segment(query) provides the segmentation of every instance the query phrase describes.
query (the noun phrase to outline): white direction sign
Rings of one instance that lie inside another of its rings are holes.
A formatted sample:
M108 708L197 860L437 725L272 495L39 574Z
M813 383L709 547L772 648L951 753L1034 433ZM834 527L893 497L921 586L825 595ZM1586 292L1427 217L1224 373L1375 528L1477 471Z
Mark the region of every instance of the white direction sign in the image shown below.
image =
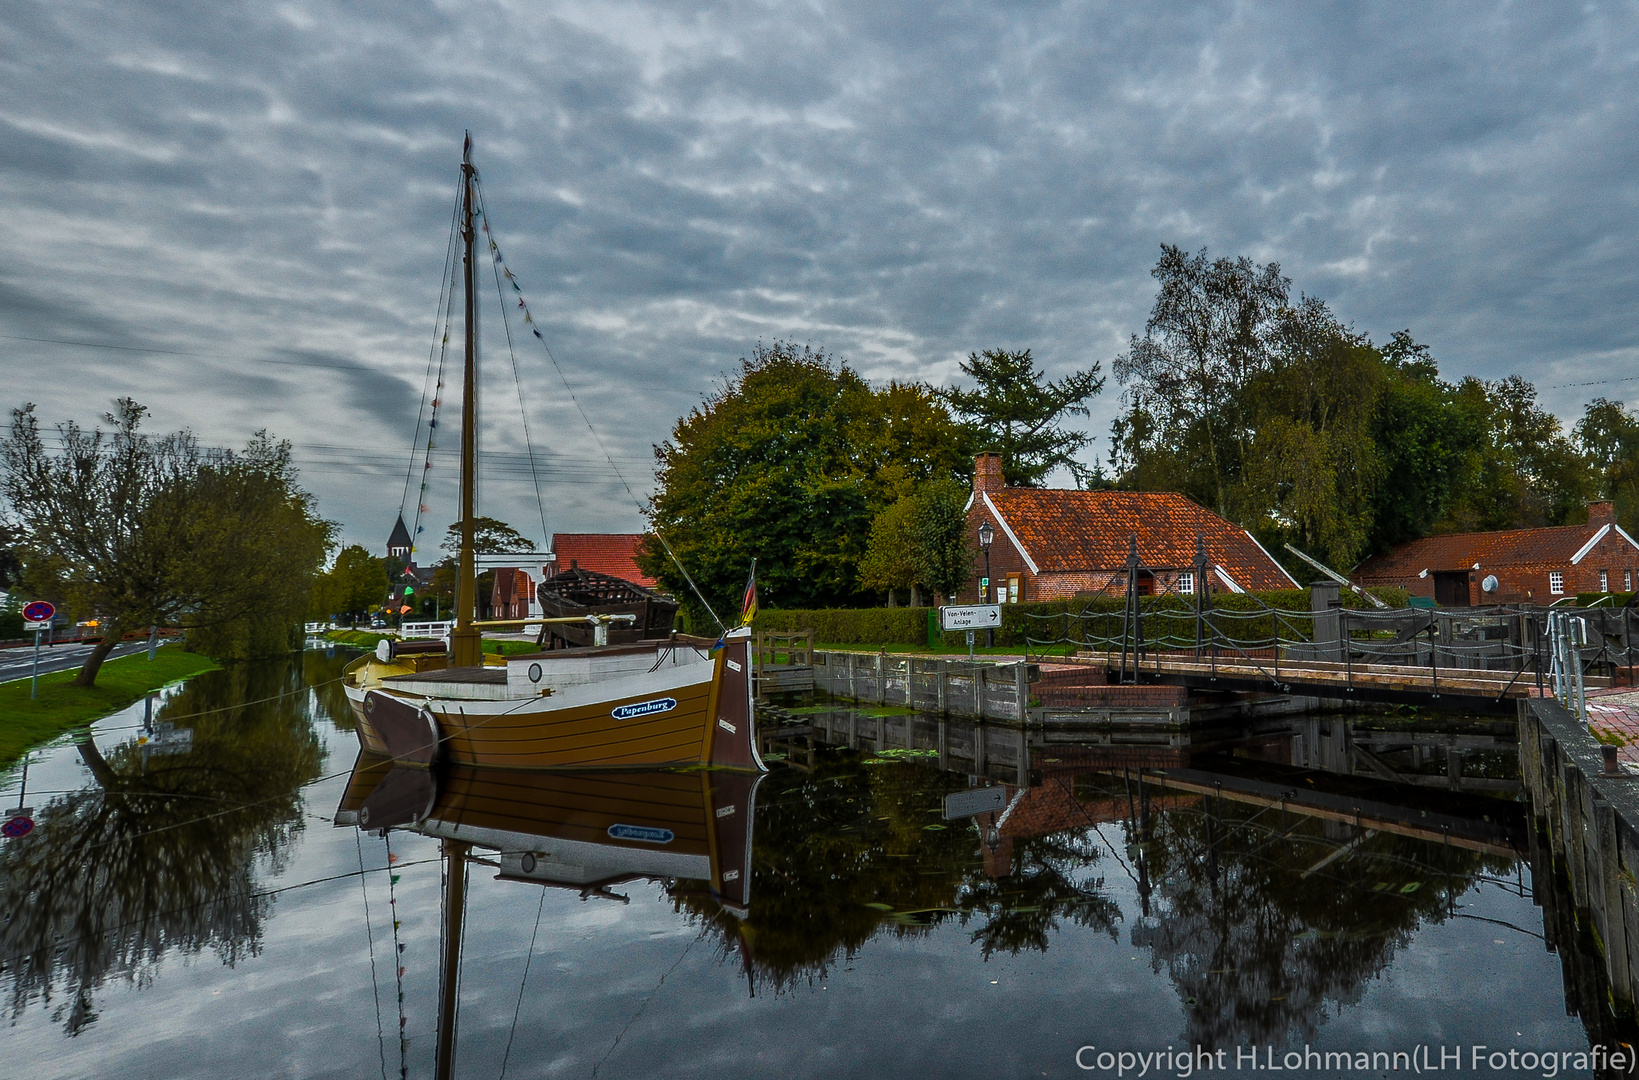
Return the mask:
M1002 625L1001 604L980 604L963 606L948 606L940 608L942 629L946 631L998 628Z
M968 817L1000 810L1006 806L1007 801L1004 786L994 786L958 791L945 797L943 815L948 820Z

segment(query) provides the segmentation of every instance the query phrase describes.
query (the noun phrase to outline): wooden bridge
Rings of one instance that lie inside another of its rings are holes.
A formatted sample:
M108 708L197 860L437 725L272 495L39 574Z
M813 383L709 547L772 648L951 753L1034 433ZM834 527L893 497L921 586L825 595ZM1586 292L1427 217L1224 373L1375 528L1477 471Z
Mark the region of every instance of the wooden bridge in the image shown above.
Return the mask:
M1030 637L1032 646L1082 646L1071 660L1095 668L1113 684L1159 683L1187 688L1190 692L1262 692L1340 702L1404 704L1466 712L1513 715L1520 699L1550 695L1580 699L1585 688L1633 684L1639 611L1629 608L1552 609L1527 606L1442 609L1349 609L1341 606L1338 585L1321 582L1311 587L1310 611L1280 610L1261 605L1214 609L1208 596L1141 598L1131 594L1124 610L1037 617L1058 632L1054 638Z
M1192 652L1151 652L1139 663L1118 653L1090 651L1068 659L1101 670L1110 682L1126 681L1180 686L1196 692L1264 692L1344 702L1404 704L1486 714L1514 715L1518 699L1543 695L1536 671L1524 666L1513 671L1494 671L1437 666L1297 660L1268 656L1198 656ZM1609 686L1612 679L1590 676L1584 678L1587 686Z

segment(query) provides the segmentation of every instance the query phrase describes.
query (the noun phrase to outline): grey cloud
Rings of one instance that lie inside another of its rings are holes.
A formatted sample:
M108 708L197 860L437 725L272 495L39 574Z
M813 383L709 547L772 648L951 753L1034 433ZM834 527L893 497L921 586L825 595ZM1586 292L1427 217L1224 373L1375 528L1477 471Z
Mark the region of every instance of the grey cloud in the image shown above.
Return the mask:
M230 442L263 425L297 441L404 454L426 363L462 127L472 128L500 243L599 432L641 486L649 449L759 338L788 337L829 347L874 377L951 378L956 358L993 344L1030 347L1055 371L1111 359L1142 325L1153 292L1148 273L1162 241L1280 261L1296 283L1378 338L1404 326L1432 345L1450 375L1528 373L1568 420L1601 388L1557 385L1639 374L1634 325L1635 29L1629 7L1427 5L1391 11L1362 5L830 4L818 8L740 4L346 5L317 0L280 6L23 4L0 30L0 188L9 212L0 223L0 332L209 352L214 363L188 366L43 344L8 350L7 384L52 416L85 414L81 397L27 357L63 358L155 401L156 417ZM537 442L588 471L549 492L551 529L633 529L641 523L532 338L514 325ZM400 487L364 467L315 469L308 479L351 538L375 544L396 511ZM486 298L487 395L497 426L486 447L522 449L501 327ZM529 486L509 474L486 486L487 509L520 524L536 517ZM1089 423L1102 432L1117 404L1112 386ZM260 362L308 356L334 370Z

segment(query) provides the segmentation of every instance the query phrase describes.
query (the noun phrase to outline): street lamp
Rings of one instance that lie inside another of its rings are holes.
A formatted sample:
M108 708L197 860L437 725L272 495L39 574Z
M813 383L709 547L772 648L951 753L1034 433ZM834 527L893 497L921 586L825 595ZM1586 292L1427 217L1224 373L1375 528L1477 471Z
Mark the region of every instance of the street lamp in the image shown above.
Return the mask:
M985 566L985 571L980 598L980 603L988 603L990 594L990 569L989 550L994 538L994 531L988 521L983 521L978 530L978 541L984 554ZM987 648L993 646L993 630L987 627Z

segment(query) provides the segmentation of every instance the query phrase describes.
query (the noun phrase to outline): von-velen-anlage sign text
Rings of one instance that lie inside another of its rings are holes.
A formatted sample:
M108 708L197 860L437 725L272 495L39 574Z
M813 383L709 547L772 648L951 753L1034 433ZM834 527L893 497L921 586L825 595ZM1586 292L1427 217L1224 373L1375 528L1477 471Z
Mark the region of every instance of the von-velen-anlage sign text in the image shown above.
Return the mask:
M949 606L940 608L942 629L948 631L993 628L1001 627L1001 606L997 604L979 604L981 605Z

